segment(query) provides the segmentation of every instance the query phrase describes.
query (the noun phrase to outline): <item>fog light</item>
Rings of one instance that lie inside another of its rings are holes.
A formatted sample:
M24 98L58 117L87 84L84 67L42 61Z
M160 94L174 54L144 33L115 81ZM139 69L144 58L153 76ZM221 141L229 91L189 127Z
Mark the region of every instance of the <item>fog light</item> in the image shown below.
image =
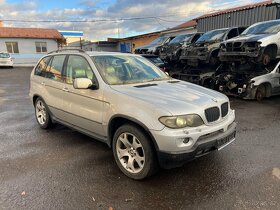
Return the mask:
M183 143L185 144L189 143L190 139L191 138L184 138Z
M243 88L238 88L238 92L240 95L243 91Z

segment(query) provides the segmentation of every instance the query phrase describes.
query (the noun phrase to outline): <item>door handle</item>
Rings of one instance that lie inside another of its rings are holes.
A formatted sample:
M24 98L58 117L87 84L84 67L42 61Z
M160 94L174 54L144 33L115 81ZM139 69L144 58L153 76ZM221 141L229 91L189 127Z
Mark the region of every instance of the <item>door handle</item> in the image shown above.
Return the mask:
M66 87L65 86L62 90L65 92L69 92L68 88Z
M45 82L41 82L41 85L45 86Z

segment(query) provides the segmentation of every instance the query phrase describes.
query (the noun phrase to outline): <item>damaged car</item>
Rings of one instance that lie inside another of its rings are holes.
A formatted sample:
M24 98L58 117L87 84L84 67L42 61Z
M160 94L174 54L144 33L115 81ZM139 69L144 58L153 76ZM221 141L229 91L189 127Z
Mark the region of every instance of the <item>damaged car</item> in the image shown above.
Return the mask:
M175 37L173 36L161 36L159 37L151 42L151 43L145 46L142 46L135 49L135 54L153 54L158 55L160 50L160 47L167 43L168 43Z
M280 20L271 20L273 21L268 21L257 23L253 25L248 28L239 36L232 39L228 40L221 44L220 49L219 55L219 59L223 62L236 62L238 61L243 63L247 62L260 63L258 64L268 65L270 61L280 58Z
M226 94L240 97L244 99L255 99L259 101L263 99L271 96L280 94L280 73L279 69L280 63L279 61L274 61L268 66L250 63L235 65L237 64L225 65L221 65L217 70L216 75L212 80L208 80L208 84L211 86L212 83L212 88L217 90Z
M190 34L184 34L176 36L175 38L168 43L162 46L160 52L160 58L168 62L174 62L179 61L181 54L183 45L185 47L195 42L200 38L203 33L192 33Z
M218 56L220 48L220 43L224 41L232 38L237 36L243 32L246 28L247 27L234 27L230 28L226 28L213 30L208 32L203 35L192 45L188 47L183 50L180 59L181 60L191 66L198 66L201 64L209 64L212 66L218 66L219 62Z

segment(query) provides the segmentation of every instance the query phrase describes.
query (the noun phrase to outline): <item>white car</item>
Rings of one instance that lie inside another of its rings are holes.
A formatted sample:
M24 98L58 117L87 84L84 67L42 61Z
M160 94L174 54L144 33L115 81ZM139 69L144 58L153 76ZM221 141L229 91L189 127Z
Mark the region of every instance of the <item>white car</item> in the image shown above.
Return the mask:
M5 52L0 52L0 66L3 66L12 68L13 66L13 60L10 54Z
M220 45L219 59L223 62L228 62L230 63L238 61L245 63L245 62L249 61L253 63L259 63L267 65L273 60L280 58L280 20L273 20L271 21L260 22L253 25L248 28L240 35L234 38L228 40L224 42Z

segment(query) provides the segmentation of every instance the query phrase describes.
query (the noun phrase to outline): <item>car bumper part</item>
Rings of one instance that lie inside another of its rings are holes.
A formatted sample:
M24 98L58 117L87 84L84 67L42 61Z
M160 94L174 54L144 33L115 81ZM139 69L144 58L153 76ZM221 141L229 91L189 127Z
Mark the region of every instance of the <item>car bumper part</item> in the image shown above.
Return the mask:
M211 151L220 148L222 140L231 136L235 136L229 140L234 140L235 138L236 123L234 122L235 114L233 110L232 110L225 119L221 120L219 123L211 125L204 125L197 128L185 129L173 129L165 128L161 131L151 131L152 134L157 143L158 149L158 156L160 164L163 168L170 168L180 166L185 163L199 156L206 154Z

